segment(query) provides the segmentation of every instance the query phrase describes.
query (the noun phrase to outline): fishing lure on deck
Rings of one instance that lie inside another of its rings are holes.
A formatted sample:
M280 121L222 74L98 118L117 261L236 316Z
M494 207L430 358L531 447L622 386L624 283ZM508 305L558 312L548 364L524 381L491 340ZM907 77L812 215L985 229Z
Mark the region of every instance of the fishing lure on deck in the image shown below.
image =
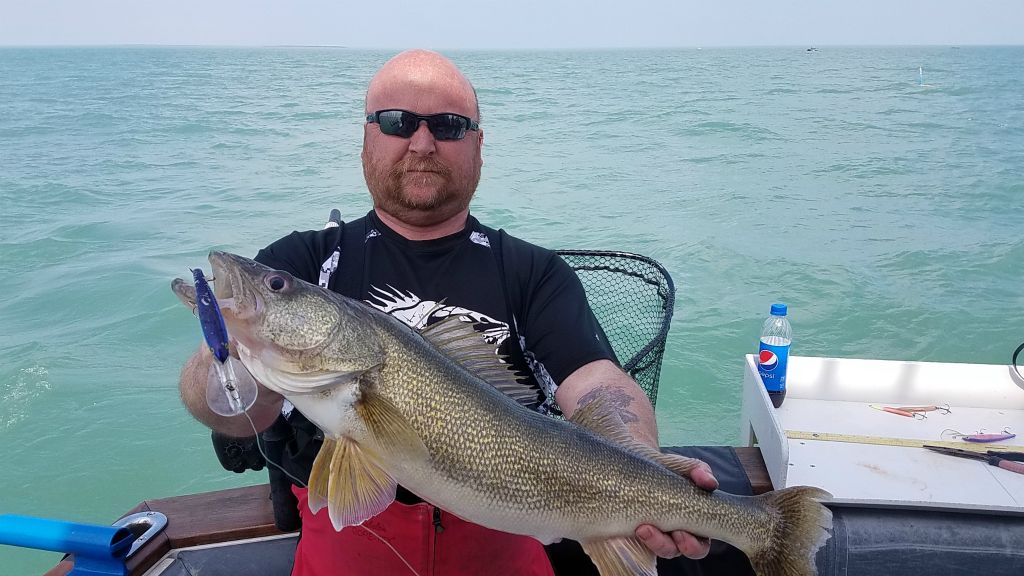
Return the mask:
M944 414L950 414L951 410L948 404L945 404L940 406L934 405L912 406L901 406L893 407L894 409L909 412L927 412L940 411Z
M232 416L244 413L255 403L257 392L255 381L240 361L230 355L228 332L218 302L202 270L198 268L192 270L196 294L196 313L199 319L205 341L214 359L211 365L207 385L207 403L213 412L222 416Z
M925 419L927 416L919 411L915 411L893 407L870 404L869 407L873 409L901 416L919 419Z
M1009 429L1005 429L1000 433L987 433L963 434L951 429L947 429L942 432L953 432L952 436L968 442L979 443L984 443L997 442L1011 439L1016 437L1016 434L1010 432Z

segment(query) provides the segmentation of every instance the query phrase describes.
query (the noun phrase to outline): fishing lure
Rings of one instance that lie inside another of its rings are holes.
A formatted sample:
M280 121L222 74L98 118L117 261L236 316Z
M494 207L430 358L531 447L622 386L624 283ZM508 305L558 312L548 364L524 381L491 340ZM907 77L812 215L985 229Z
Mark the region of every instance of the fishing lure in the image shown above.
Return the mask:
M963 436L962 439L968 442L982 443L995 442L1011 439L1017 436L1016 435L1007 431L1000 433L981 433Z
M218 302L202 270L198 268L192 270L196 293L196 313L199 319L205 341L214 359L211 365L207 386L207 403L214 413L224 416L232 416L244 413L255 403L257 392L255 381L239 360L230 355L228 334Z
M201 268L192 269L196 294L196 310L201 326L204 338L213 356L218 362L223 364L229 356L228 334L219 305L207 280Z
M924 419L928 416L919 411L908 410L903 408L897 408L872 404L868 406L873 409L901 416L919 419Z
M899 406L894 409L909 412L923 412L942 411L943 414L950 414L951 410L947 404L940 406L934 405L912 406Z
M960 433L954 430L948 429L942 432L948 431L953 433L952 436L968 442L979 443L988 443L1001 441L1015 438L1016 434L1010 432L1009 429L1005 429L1000 433L977 433L968 435Z

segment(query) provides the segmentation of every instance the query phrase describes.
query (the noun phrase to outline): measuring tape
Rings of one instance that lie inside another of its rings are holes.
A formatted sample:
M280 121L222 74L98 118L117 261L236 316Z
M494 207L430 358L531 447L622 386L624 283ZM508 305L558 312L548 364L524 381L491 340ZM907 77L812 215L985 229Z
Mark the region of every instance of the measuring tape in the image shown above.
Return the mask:
M920 448L926 445L953 448L984 453L990 450L1017 451L1024 451L1024 447L1014 445L988 444L977 444L960 441L939 441L856 435L811 432L792 430L785 430L785 436L790 439L863 444Z

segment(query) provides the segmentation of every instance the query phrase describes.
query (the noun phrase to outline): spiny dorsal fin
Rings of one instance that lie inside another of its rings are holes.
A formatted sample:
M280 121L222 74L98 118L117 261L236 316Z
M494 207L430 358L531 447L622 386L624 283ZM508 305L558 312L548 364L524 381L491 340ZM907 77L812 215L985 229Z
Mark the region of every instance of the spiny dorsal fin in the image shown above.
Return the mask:
M672 454L664 454L650 446L637 441L632 435L606 394L599 394L574 412L570 421L587 429L636 454L659 464L680 475L688 477L691 471L701 464L701 460Z
M581 541L581 546L591 559L602 576L657 576L656 555L635 538L620 537L604 540Z
M451 316L424 328L420 332L422 336L444 354L501 392L522 404L529 406L537 402L539 390L535 387L527 386L517 380L512 365L504 362L495 352L494 345L485 342L481 333L475 329L476 322L457 316Z

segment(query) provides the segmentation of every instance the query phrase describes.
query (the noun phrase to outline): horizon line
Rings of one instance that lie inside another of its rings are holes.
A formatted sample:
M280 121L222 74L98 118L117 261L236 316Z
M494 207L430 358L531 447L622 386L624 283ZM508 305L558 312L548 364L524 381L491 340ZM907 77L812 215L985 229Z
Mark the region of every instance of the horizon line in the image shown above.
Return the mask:
M952 48L967 47L1019 47L1024 46L1023 42L1019 44L953 43L895 44L845 44L841 43L829 44L709 44L622 46L506 47L448 47L428 48L439 51L552 51L645 50L754 48L811 48L826 47L837 48L948 47ZM352 46L337 44L226 44L150 43L94 43L72 44L0 44L0 48L205 48L309 48L375 51L404 50L408 47L366 46Z

